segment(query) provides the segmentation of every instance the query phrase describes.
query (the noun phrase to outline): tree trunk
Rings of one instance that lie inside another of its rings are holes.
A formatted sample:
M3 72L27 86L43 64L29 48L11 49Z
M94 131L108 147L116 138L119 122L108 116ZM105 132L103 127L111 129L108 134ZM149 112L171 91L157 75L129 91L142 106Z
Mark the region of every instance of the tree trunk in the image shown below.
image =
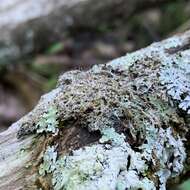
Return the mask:
M144 10L146 8L170 1L170 0L120 0L119 1L109 0L102 1L102 0L52 0L2 0L0 7L0 63L14 62L20 58L37 51L43 50L49 44L57 40L63 39L68 30L73 27L78 28L82 27L87 28L95 28L107 25L109 23L113 23L118 20L127 19L136 12L140 10Z
M190 65L189 61L190 55L190 30L185 33L180 34L166 40L153 44L148 47L114 60L104 65L97 65L88 71L71 71L61 75L56 89L42 97L37 106L27 115L14 124L6 131L0 133L0 189L4 190L23 189L60 189L75 190L79 189L90 190L108 189L112 190L137 189L141 188L147 190L159 189L161 190L182 180L188 170L187 166L189 159L189 144L185 139L189 139L190 89Z

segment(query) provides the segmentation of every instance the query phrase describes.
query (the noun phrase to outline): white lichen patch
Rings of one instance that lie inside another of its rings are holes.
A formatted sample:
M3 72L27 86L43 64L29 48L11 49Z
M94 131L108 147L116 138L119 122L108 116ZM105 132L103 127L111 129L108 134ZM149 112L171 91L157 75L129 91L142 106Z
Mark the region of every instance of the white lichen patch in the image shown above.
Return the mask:
M174 177L180 174L183 169L183 163L186 157L184 146L179 136L174 137L171 128L165 129L157 129L148 125L149 130L147 130L147 142L140 147L141 153L133 150L129 144L124 141L124 136L117 133L112 128L104 132L105 142L110 139L113 143L112 145L104 144L97 144L89 146L73 151L72 155L68 155L61 157L57 160L57 153L54 147L48 147L44 155L43 162L40 166L40 174L44 175L47 173L52 173L52 184L55 190L123 190L127 189L131 190L135 189L152 190L156 189L155 181L150 180L157 177L160 185L159 186L159 190L165 190L167 181L170 177ZM152 163L155 168L151 175L147 175L147 171L150 171L150 166L146 163Z
M178 101L179 105L179 109L180 108L190 114L190 64L189 57L186 58L181 55L179 57L179 55L171 60L173 61L171 62L166 65L161 69L160 78L161 83L166 86L168 95L170 95L174 100Z
M144 172L147 168L144 160L142 160L140 153L135 153L126 142L122 146L114 147L110 145L101 145L99 144L88 147L74 151L72 156L67 156L57 161L57 166L53 174L53 181L54 189L57 190L65 189L66 190L116 190L114 189L122 190L127 188L132 189L137 189L150 184L149 190L155 190L154 183L145 176L139 177L139 173ZM131 161L139 159L138 165L134 165L129 168ZM131 156L130 160L127 159Z
M158 165L159 162L159 170L156 174L159 178L160 185L159 189L161 190L165 190L166 188L166 184L167 180L171 177L175 177L181 173L183 169L183 165L186 157L185 149L181 139L178 135L175 139L172 133L172 129L168 128L165 130L161 128L159 129L149 126L148 125L146 139L147 139L147 143L142 145L140 148L144 150L143 154L144 158L148 161L151 161L154 166ZM153 158L153 154L154 156L156 158Z
M101 130L102 136L100 140L99 141L100 143L104 143L110 141L112 142L112 145L122 145L125 141L125 135L123 134L118 134L115 130L114 128L106 128Z
M113 60L107 63L108 68L110 66L111 66L113 70L125 71L128 72L130 67L131 66L135 64L139 61L141 62L145 61L146 63L147 59L151 59L155 53L155 56L158 56L158 53L156 43L150 46L150 49L152 49L152 51L146 51L146 49L142 49L141 51L137 51L129 54L128 52L126 55L119 58Z
M39 174L43 176L48 173L52 173L55 169L55 167L57 156L57 151L56 153L55 148L53 145L52 147L48 146L46 151L45 152L43 156L43 162L40 166L39 170Z
M103 136L98 140L84 144L83 148L69 152L73 147L68 147L69 154L61 155L63 146L59 147L59 155L58 159L55 149L48 150L45 154L41 167L41 174L51 173L52 179L52 185L55 190L135 190L139 189L148 190L165 190L167 181L181 174L186 156L185 149L181 138L184 137L187 123L186 118L178 114L176 103L185 111L190 112L190 74L189 57L184 57L183 53L177 56L176 52L185 41L182 39L178 40L174 38L161 43L154 43L149 47L112 61L105 65L99 65L95 66L90 70L85 72L79 71L71 71L64 74L59 80L56 93L51 93L43 98L32 114L28 115L26 119L21 122L20 136L34 132L31 126L37 123L37 133L47 132L54 133L58 132L59 135L65 134L62 128L58 129L57 116L63 125L67 127L73 126L76 129L81 126L89 130L90 136L95 131L99 131ZM53 105L57 106L58 114L55 109L46 110ZM61 146L61 137L55 141ZM80 139L77 139L80 145ZM71 138L71 144L74 144Z
M166 49L175 48L182 46L183 42L182 44L182 40L183 39L179 38L179 36L174 36L168 39L163 41L162 47Z
M126 171L122 172L121 173L118 180L116 189L119 190L124 190L128 189L133 190L133 189L137 190L135 189L151 190L155 190L156 188L155 189L155 184L150 180L146 177L145 177L141 179L139 178L138 173L137 171L132 170L127 172Z
M111 66L114 70L127 70L134 62L138 57L136 54L137 53L132 53L134 54L128 54L119 58L115 59L114 60L109 62L108 64L107 62L107 66Z
M36 125L37 131L37 133L41 133L44 132L56 134L58 132L58 128L57 113L57 109L54 107L50 107L47 112L48 113L44 113Z
M146 62L148 59L163 60L163 62L166 62L167 58L167 56L165 52L165 50L167 50L171 48L176 48L182 45L183 43L183 39L181 39L178 37L174 36L174 37L163 41L161 45L158 43L154 43L150 45L148 50L148 52L146 48L136 51L137 52L127 53L126 55L119 58L113 60L107 63L107 66L111 66L114 70L127 71L129 70L130 66L136 63L137 61Z

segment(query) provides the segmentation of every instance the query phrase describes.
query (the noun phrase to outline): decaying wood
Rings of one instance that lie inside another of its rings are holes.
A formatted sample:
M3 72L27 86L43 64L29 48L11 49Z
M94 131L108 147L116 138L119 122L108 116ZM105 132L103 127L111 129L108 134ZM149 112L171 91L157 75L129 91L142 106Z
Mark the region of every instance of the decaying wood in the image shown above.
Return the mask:
M0 189L4 190L23 189L75 189L79 188L86 189L111 189L141 188L148 189L165 189L166 181L170 180L170 184L179 183L187 171L185 166L189 158L189 150L185 138L188 138L189 126L188 102L184 99L188 97L189 79L189 70L185 71L184 64L189 68L190 46L190 30L161 42L155 43L146 48L117 59L105 65L96 66L87 72L77 71L71 71L61 76L56 89L42 97L38 104L30 113L14 124L6 131L0 133ZM46 175L40 175L39 170L46 161L44 156L49 147L54 147L56 163L51 160L51 164L61 164L60 160L61 156L66 155L66 162L62 171L60 167L51 169L45 169ZM169 68L175 77L175 69L179 69L180 77L176 76L178 84L182 83L186 85L181 93L182 99L177 99L167 92L174 88L173 81L169 83L172 87L167 87L168 73ZM75 165L80 157L85 155L79 165ZM68 172L70 176L66 182L60 177L66 178ZM52 129L47 131L48 121ZM67 166L71 161L72 167ZM153 137L153 144L149 143ZM90 164L94 161L95 167ZM52 178L57 181L51 182ZM53 132L55 126L57 131ZM97 158L92 157L97 154Z
M71 27L80 28L82 27L87 28L95 28L103 26L111 22L112 23L119 17L120 21L122 17L127 20L133 14L140 10L164 3L170 0L134 0L118 0L120 1L107 0L103 1L99 0L53 0L31 0L27 1L23 0L2 0L0 7L0 63L7 63L8 61L13 62L19 58L37 51L41 50L52 42L62 39Z

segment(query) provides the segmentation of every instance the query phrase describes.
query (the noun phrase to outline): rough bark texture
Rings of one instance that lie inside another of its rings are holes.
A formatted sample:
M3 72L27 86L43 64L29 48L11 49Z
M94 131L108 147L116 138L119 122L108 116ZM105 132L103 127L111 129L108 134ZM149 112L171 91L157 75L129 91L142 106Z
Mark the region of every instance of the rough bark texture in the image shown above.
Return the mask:
M63 38L70 28L75 27L95 28L103 26L111 22L112 23L119 18L119 20L126 19L126 20L137 11L162 3L168 2L170 0L120 0L116 1L112 0L68 0L27 0L29 1L21 0L2 0L0 7L0 63L5 63L17 60L19 58L32 53L33 52L41 50L53 41L58 40Z
M37 106L30 113L14 124L5 132L0 133L0 189L38 189L97 190L101 189L110 190L140 189L151 190L164 190L167 184L179 183L188 169L186 165L189 159L189 147L187 139L189 134L190 94L190 30L188 32L178 35L161 42L152 44L148 47L114 60L104 65L95 66L90 70L85 72L79 71L73 71L63 74L60 78L56 89L42 97Z

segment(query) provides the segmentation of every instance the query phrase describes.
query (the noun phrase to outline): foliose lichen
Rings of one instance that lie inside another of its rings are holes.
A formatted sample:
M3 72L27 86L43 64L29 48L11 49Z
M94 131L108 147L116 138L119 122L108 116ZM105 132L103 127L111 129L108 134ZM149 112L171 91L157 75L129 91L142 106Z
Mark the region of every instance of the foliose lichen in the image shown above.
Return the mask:
M56 134L58 131L58 127L57 114L57 110L54 106L50 107L46 113L44 113L36 125L37 131L37 133L41 133L44 132Z
M66 190L73 190L77 189L86 190L98 190L102 189L107 190L114 190L120 188L121 190L121 182L125 188L133 189L143 187L143 182L140 181L145 179L147 183L152 184L152 188L149 190L155 189L153 183L145 176L140 179L137 172L143 172L147 167L144 160L141 160L140 153L136 153L132 150L128 144L124 143L124 144L120 146L102 145L95 145L74 151L72 156L66 156L62 159L57 161L59 166L53 173L53 179L54 189L57 190L65 189ZM133 159L138 160L138 164L130 164L130 162L133 163ZM134 178L131 182L129 179L132 173ZM131 156L131 161L126 159Z
M55 170L55 166L57 158L57 153L54 146L50 147L51 146L48 146L43 156L43 161L39 168L39 174L43 176L46 174L51 173Z
M182 110L187 111L188 114L190 114L190 65L189 58L186 58L180 54L171 60L173 60L173 61L164 66L161 71L160 76L161 83L166 86L168 95L169 95L175 100L178 102L179 106Z
M106 135L106 142L108 138L114 144L98 144L79 149L72 152L72 155L67 155L57 159L57 153L54 147L48 147L48 148L44 155L43 162L40 167L40 174L50 173L53 175L52 180L52 185L55 190L89 190L98 190L103 189L108 190L124 190L127 188L131 190L141 188L144 190L156 190L156 181L152 180L158 176L159 182L159 190L166 190L166 183L168 178L177 176L182 170L186 154L181 139L178 137L174 137L170 128L166 130L152 128L148 125L147 142L138 148L142 153L133 150L129 144L125 142L122 135L118 134L112 129L108 130L109 137ZM150 174L145 173L151 168L149 167L155 167L154 171ZM147 165L151 162L153 166Z
M161 190L165 190L166 188L166 184L167 180L171 177L175 177L181 173L183 169L183 164L186 158L186 155L184 146L179 136L175 137L173 136L171 127L166 129L167 130L161 129L157 129L151 126L147 126L147 132L146 137L147 143L143 144L140 148L144 150L143 154L144 158L148 161L151 161L154 167L158 167L158 171L156 173L159 177L159 182L160 184L159 189ZM153 159L153 154L156 158L157 159Z
M48 147L44 155L40 174L43 175L50 173L52 177L52 185L55 190L121 190L127 189L132 190L140 188L144 190L166 190L167 179L178 176L182 171L186 155L183 140L184 132L179 129L175 130L179 126L185 128L185 120L179 115L175 106L175 101L177 101L180 108L189 113L190 108L189 103L190 86L189 83L189 64L188 59L181 60L180 55L165 53L172 47L178 47L181 43L175 37L162 43L162 47L158 44L152 44L148 49L143 49L110 62L106 65L99 65L86 72L78 71L72 71L64 74L59 80L56 93L56 97L47 98L48 102L45 110L49 110L48 106L55 105L59 111L58 116L54 109L44 113L40 105L35 109L35 113L40 113L38 117L30 117L33 123L38 123L37 133L45 132L56 133L58 123L56 119L59 115L62 123L69 126L74 125L81 126L91 131L99 131L102 136L99 140L83 147L68 153L63 156L54 149ZM60 128L58 132L62 132Z
M114 128L104 128L106 129L102 129L101 132L102 136L100 140L99 141L100 143L104 143L110 141L111 141L113 145L120 145L124 143L125 141L125 135L123 134L118 134L115 130Z

